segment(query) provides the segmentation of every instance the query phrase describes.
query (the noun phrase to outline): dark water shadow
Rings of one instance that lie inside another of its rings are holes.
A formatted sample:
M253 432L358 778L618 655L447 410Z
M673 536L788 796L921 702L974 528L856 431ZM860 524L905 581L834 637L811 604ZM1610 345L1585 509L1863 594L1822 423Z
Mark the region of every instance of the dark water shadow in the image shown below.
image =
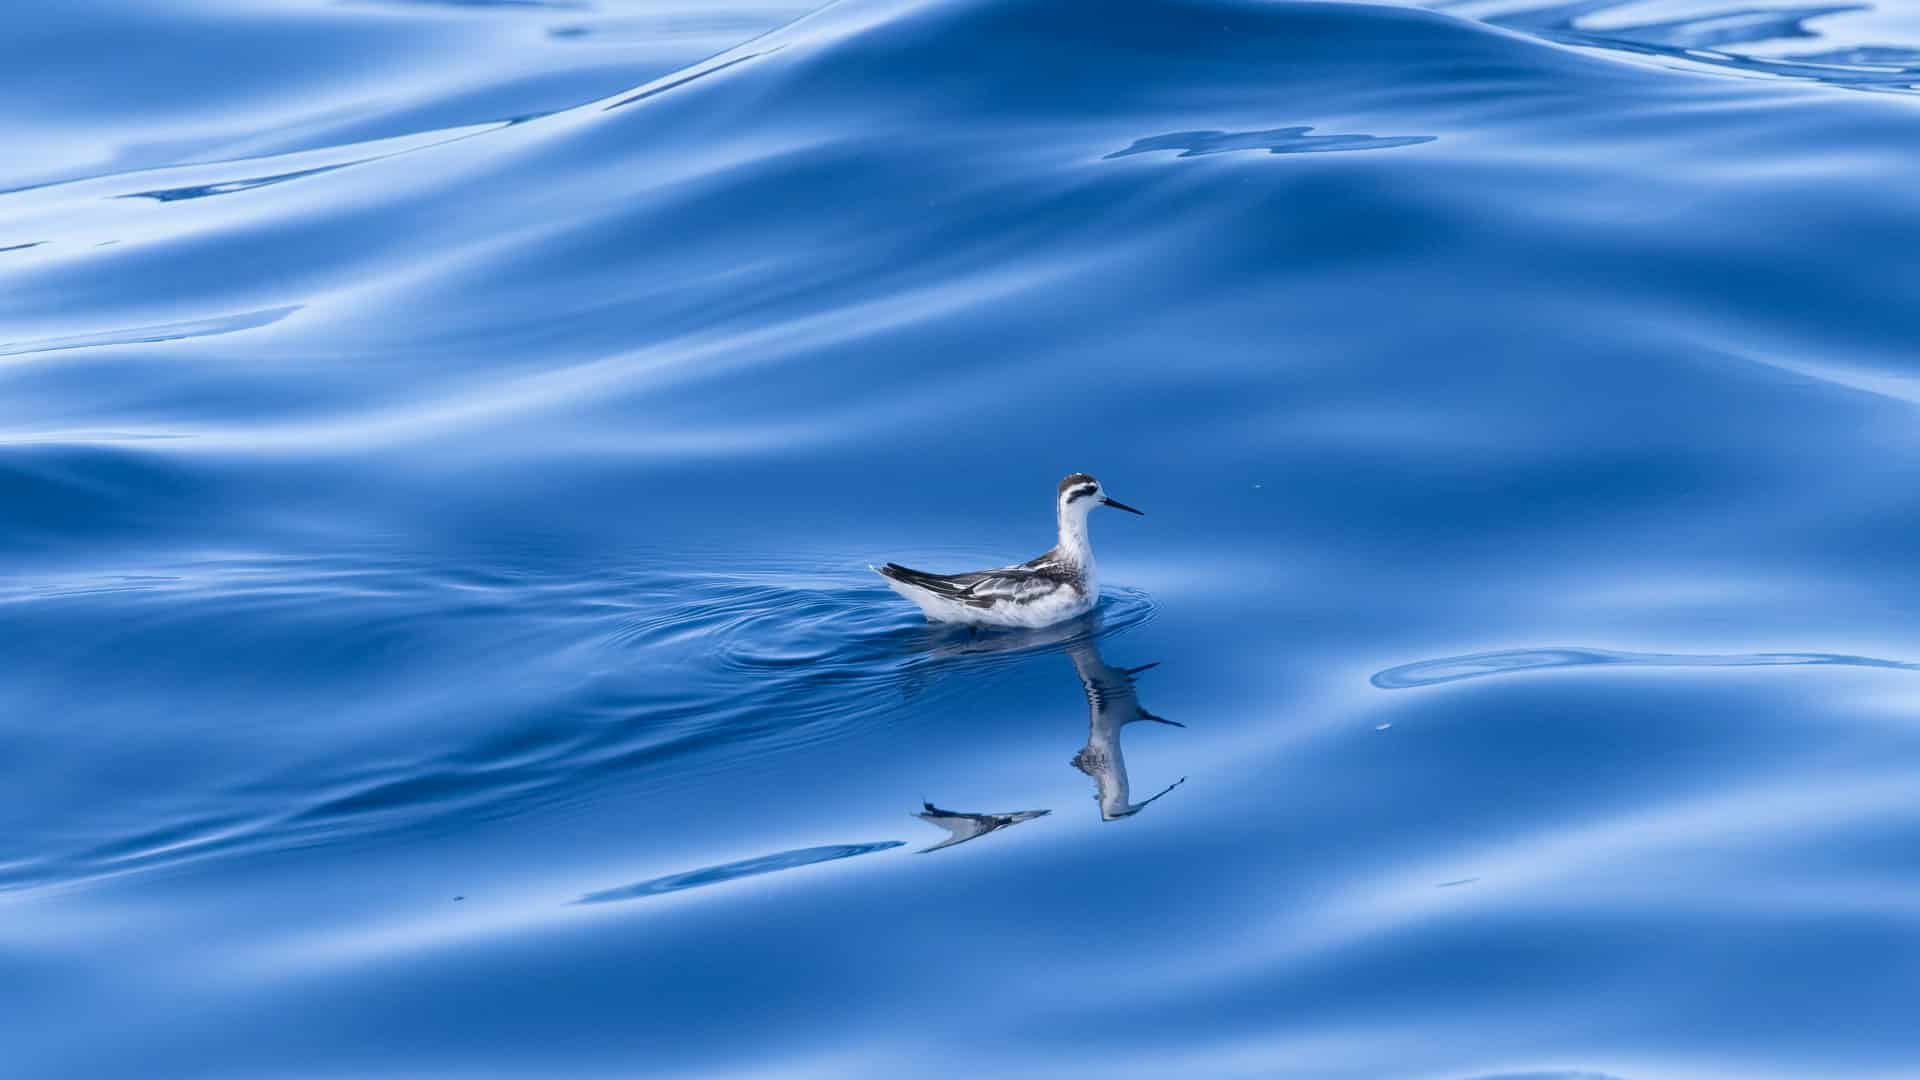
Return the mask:
M1584 1071L1551 1071L1488 1074L1467 1078L1467 1080L1623 1080L1619 1077L1611 1074Z
M573 903L594 904L632 900L712 885L754 876L842 859L903 846L903 841L885 841L865 844L828 845L778 853L651 879L623 887L585 894Z
M688 84L705 77L778 51L785 46L776 46L759 52L750 53L707 66L648 85L631 94L604 107L607 110L623 107L664 93Z
M358 7L431 8L527 10L558 11L590 10L592 5L586 0L335 0L341 6Z
M147 198L162 202L172 202L233 193L267 187L286 182L324 174L364 163L364 161L349 161L334 164L270 175L214 183L144 191L115 196L122 199Z
M1214 130L1185 131L1138 139L1127 148L1105 155L1106 160L1159 151L1181 151L1176 156L1184 158L1247 150L1264 150L1271 154L1288 154L1385 149L1415 145L1435 141L1435 136L1375 136L1363 134L1310 135L1312 126L1296 126L1261 131L1229 132Z
M136 178L185 170L204 170L228 166L246 166L251 170L290 158L309 157L320 152L352 150L437 134L444 137L324 165L239 177L230 180L135 191L100 197L116 199L148 198L165 203L252 190L413 154L529 123L554 113L550 110L524 113L445 128L401 132L365 143L312 146L276 154L202 161L186 160L140 168L75 175L0 190L0 196L55 188L118 177Z
M1844 654L1814 653L1694 654L1625 652L1577 647L1549 647L1485 652L1405 664L1377 672L1369 681L1381 689L1415 688L1490 676L1551 669L1602 666L1625 667L1678 667L1699 668L1724 667L1837 666L1920 671L1920 664Z
M103 346L152 343L226 334L270 325L301 309L302 305L289 305L204 319L120 329L86 334L0 343L0 357L4 357L62 350Z
M738 40L748 40L817 8L798 4L791 9L757 8L735 13L724 10L696 12L670 11L663 13L605 17L547 29L548 38L565 41L577 41L657 43L663 39L690 37L732 37Z

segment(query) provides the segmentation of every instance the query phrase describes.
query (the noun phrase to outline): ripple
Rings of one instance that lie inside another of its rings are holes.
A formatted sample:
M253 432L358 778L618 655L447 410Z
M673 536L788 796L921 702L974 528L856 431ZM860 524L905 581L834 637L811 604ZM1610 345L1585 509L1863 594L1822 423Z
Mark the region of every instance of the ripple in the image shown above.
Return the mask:
M587 9L591 6L586 0L353 0L356 4L368 6L386 6L398 8L423 7L471 8L476 9L530 9L568 11Z
M1369 681L1381 689L1404 689L1528 671L1593 666L1672 667L1734 667L1839 666L1920 671L1920 664L1844 654L1816 653L1693 654L1625 652L1576 647L1549 647L1485 652L1405 664L1377 672Z
M728 44L750 38L784 22L791 21L813 10L813 6L796 6L788 8L756 8L743 11L670 11L660 14L609 17L549 28L548 37L569 41L592 40L598 43L629 41L648 43L674 38L733 38Z
M135 192L115 197L122 198L147 198L162 202L171 202L239 192L271 186L293 180L323 175L361 162L343 162L312 168L214 183Z
M1738 8L1715 10L1676 18L1600 28L1584 25L1585 18L1636 4L1640 0L1577 0L1570 2L1481 15L1481 21L1555 42L1660 58L1693 66L1816 82L1847 88L1908 92L1920 84L1920 70L1914 49L1897 46L1863 46L1778 57L1771 57L1733 49L1777 41L1818 38L1820 33L1806 25L1810 20L1873 10L1869 4L1806 5L1768 9Z
M429 558L356 552L316 557L238 556L187 563L0 580L0 602L14 619L94 624L93 612L114 611L113 630L90 640L142 659L154 676L218 689L240 669L265 685L320 664L335 680L401 687L460 684L467 717L447 727L421 724L422 697L405 692L358 707L370 722L308 741L293 709L290 726L255 720L241 767L198 789L171 793L129 828L124 806L99 806L100 821L71 820L65 849L45 844L0 863L0 892L225 857L502 819L537 808L588 800L607 786L649 779L682 783L822 740L841 739L927 705L985 669L1051 659L1064 644L1094 640L1143 625L1155 610L1144 593L1109 590L1095 614L1045 630L980 633L928 625L863 568L828 569L797 563L744 564L725 572L690 569L600 570L473 560L448 568ZM193 643L220 642L216 657ZM525 704L516 687L540 688Z
M1504 1072L1473 1077L1468 1080L1621 1080L1621 1078L1611 1074L1586 1071L1570 1071L1550 1070L1551 1071Z
M1125 631L1151 620L1155 611L1149 596L1135 589L1107 588L1094 615L1038 630L976 630L929 623L864 569L827 572L797 569L666 575L636 586L633 602L642 609L619 623L607 643L623 648L645 648L699 636L720 668L745 675L772 676L804 672L822 678L824 667L891 677L901 673L894 666L953 660L981 663L1012 662L1074 642Z
M278 322L302 308L296 304L202 319L151 325L60 337L36 339L0 344L0 357L101 346L152 343L220 335L262 327Z
M782 46L776 47L703 64L691 70L683 71L647 84L639 89L604 107L609 110L621 107L656 96L733 67L778 51Z
M576 900L576 904L593 904L631 900L717 884L754 876L842 859L903 846L904 841L883 841L860 844L827 845L783 852L660 877L618 888L589 893Z
M1308 153L1382 149L1415 145L1435 141L1435 136L1377 136L1360 134L1309 135L1312 126L1296 126L1261 131L1229 132L1215 130L1181 131L1137 140L1128 148L1105 155L1108 160L1157 151L1179 150L1176 156L1184 158L1247 150L1265 150L1272 154Z

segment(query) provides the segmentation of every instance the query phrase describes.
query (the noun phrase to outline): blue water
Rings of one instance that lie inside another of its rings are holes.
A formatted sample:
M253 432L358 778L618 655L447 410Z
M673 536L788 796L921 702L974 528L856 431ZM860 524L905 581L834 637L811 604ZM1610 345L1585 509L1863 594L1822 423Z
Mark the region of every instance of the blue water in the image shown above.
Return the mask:
M1406 6L1230 0L847 0L825 7L687 0L79 0L10 10L0 65L0 1073L10 1077L958 1077L1881 1078L1920 1075L1920 155L1920 4L1734 6L1727 0ZM1078 469L1149 516L1095 516L1106 598L1093 617L1038 634L931 628L864 568L873 561L952 571L1032 556L1050 543L1052 484Z

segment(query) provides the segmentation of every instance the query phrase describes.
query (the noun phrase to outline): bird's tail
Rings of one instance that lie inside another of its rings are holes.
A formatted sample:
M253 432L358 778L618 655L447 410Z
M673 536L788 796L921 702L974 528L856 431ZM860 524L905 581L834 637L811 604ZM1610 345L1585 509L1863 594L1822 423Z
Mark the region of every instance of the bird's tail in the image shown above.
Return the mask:
M915 587L945 596L959 596L964 594L968 589L951 579L919 571L891 562L881 567L872 567L876 572L888 580Z

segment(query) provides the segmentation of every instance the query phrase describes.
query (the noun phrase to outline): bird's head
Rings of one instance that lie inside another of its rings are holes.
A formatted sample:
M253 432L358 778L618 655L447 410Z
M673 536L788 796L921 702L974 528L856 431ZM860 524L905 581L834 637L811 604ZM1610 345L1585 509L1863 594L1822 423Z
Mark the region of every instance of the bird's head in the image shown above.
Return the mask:
M1099 481L1087 473L1073 473L1064 478L1058 485L1058 511L1063 520L1084 520L1086 514L1095 507L1103 505L1143 516L1142 511L1107 497Z

